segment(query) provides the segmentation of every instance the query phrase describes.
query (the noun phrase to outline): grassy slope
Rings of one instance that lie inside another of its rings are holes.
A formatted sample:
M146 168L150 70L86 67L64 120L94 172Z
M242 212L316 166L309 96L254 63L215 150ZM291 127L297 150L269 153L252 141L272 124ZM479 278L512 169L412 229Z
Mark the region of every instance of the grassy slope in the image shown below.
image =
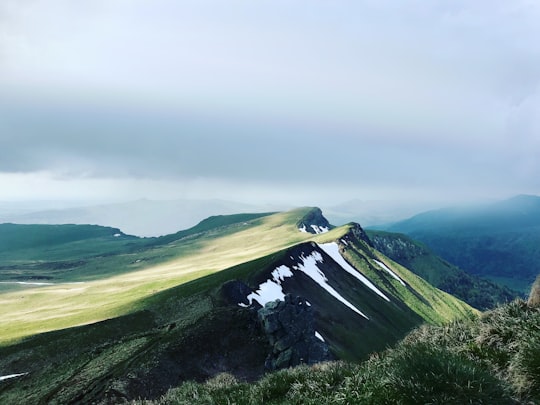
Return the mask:
M450 295L436 288L404 267L385 256L373 248L365 244L354 244L350 249L345 249L345 256L349 262L380 287L385 292L396 297L405 303L424 320L432 324L442 324L461 316L468 317L476 313L470 306ZM386 277L386 273L372 260L377 260L384 263L408 285L405 289L395 279Z
M484 310L493 308L499 304L509 302L518 297L518 293L487 280L469 274L435 255L424 245L411 239L405 235L381 231L367 231L368 235L378 250L421 277L436 287L453 295L463 300L477 309Z
M213 229L209 227L199 232L189 234L165 244L108 257L90 261L92 277L82 284L60 284L53 286L11 292L0 295L0 317L2 324L0 343L4 343L37 333L94 322L131 312L137 301L166 289L268 254L314 237L310 234L298 232L295 224L311 210L307 208L248 220ZM96 280L96 274L106 276ZM83 280L85 274L78 274Z
M415 331L395 347L373 357L361 364L334 362L307 367L303 366L271 373L253 384L241 382L229 374L221 374L203 384L189 382L171 390L159 400L136 402L147 405L193 405L231 403L239 405L272 404L416 404L426 403L433 404L540 404L540 309L526 306L524 302L519 300L485 313L482 317L471 320L463 320L444 326L425 326Z
M540 258L540 197L532 196L519 196L509 200L474 208L462 209L454 208L427 212L390 226L387 230L406 234L430 247L436 254L470 273L475 274L524 293L528 291L540 269L538 265Z

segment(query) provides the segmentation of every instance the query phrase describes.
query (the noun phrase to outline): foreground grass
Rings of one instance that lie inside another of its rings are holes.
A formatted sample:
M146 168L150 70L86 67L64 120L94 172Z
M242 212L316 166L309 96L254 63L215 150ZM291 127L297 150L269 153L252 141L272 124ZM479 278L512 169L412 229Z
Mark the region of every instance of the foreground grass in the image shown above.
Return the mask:
M397 346L360 364L333 362L310 367L304 366L269 374L254 384L241 383L229 374L221 374L203 384L189 382L171 390L158 401L140 401L135 404L155 405L192 404L230 404L247 405L262 404L499 404L540 403L540 308L529 308L523 301L518 300L486 313L479 319L458 321L442 327L424 326L412 333Z

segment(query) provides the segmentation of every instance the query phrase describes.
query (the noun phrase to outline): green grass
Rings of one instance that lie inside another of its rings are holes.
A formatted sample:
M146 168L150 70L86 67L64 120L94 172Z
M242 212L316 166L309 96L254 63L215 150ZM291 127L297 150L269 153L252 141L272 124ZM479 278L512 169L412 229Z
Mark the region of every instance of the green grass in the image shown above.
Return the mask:
M164 387L179 385L179 368L185 376L199 380L204 376L218 374L209 384L186 383L168 395L183 403L296 403L314 403L335 394L335 404L353 400L357 394L345 388L353 379L358 365L335 363L268 375L253 386L245 383L242 377L219 373L220 367L232 370L236 360L240 369L249 361L252 375L261 373L268 347L258 328L254 327L250 311L223 305L219 286L232 279L240 279L254 286L268 277L268 273L295 252L316 248L308 241L327 242L350 236L352 225L345 226L317 236L298 232L296 221L305 215L306 209L255 218L248 221L204 230L152 248L152 252L162 249L172 252L173 259L139 270L81 284L30 289L0 296L3 326L0 332L4 344L0 345L0 373L30 372L28 376L0 385L0 403L66 403L73 402L90 403L99 400L120 401L125 392L155 397L164 393ZM392 299L390 303L381 300L347 274L335 279L341 283L344 297L368 313L371 321L354 320L338 301L298 278L307 293L311 287L321 302L312 302L319 310L316 319L332 350L344 358L357 361L365 359L372 350L383 350L400 339L412 328L425 320L435 323L474 313L470 307L422 282L418 277L382 256L362 242L353 243L351 239L345 254L360 270L379 284ZM409 284L406 289L371 263L374 258L384 261ZM316 394L311 402L302 402L308 391ZM343 272L336 267L329 270L328 277Z
M394 296L400 301L404 303L426 322L433 324L442 324L460 317L468 317L475 316L477 312L461 301L452 296L437 289L427 282L399 264L382 255L377 251L366 244L361 245L354 245L345 250L345 256L349 262L362 272L365 276L374 281L388 295ZM398 281L391 277L373 261L377 260L384 263L406 283L406 288L402 287Z
M37 333L95 322L131 312L140 300L175 286L269 254L284 248L309 239L317 239L314 235L298 232L296 222L311 210L307 208L250 219L244 216L236 217L229 225L223 218L215 219L220 225L227 224L214 229L207 224L196 232L170 242L115 255L95 257L82 267L72 271L61 280L83 282L82 284L65 284L11 291L0 295L0 316L2 323L0 334L0 345ZM328 233L326 238L340 232L336 230Z
M540 400L540 311L536 308L530 308L522 301L518 300L486 313L480 318L457 321L443 326L424 326L415 331L395 347L374 355L368 360L360 364L333 362L310 366L301 366L269 374L253 384L249 384L239 381L231 375L223 374L204 383L188 382L170 390L158 400L134 402L141 405L210 404L236 404L240 405L271 404L450 404L535 404Z
M380 231L368 231L368 235L378 250L403 266L412 271L434 286L455 296L480 310L492 309L499 304L509 302L520 296L517 290L523 290L523 284L514 291L502 286L497 280L489 281L470 274L447 262L434 254L424 245L411 239L405 235Z

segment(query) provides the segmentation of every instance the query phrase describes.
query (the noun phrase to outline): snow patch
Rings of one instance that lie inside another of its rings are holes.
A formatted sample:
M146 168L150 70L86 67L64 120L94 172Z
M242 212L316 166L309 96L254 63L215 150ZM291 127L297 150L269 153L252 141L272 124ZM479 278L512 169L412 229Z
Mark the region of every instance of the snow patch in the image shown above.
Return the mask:
M322 249L347 272L356 278L377 294L387 301L390 301L388 297L380 290L369 280L363 275L351 266L343 257L339 251L339 245L335 242L328 243L319 245L321 249Z
M386 271L394 278L398 281L404 286L406 286L406 285L402 279L387 266L382 262L377 260L374 260L380 267Z
M298 266L293 266L293 269L302 271L326 291L339 301L341 302L355 312L369 320L368 317L342 296L332 287L328 284L328 280L322 271L318 268L317 263L323 262L323 256L318 252L314 252L307 257L301 256L302 264L298 264Z
M348 242L344 239L339 240L346 246L348 246Z
M284 279L293 276L291 269L284 265L281 265L271 272L272 279L260 284L257 290L246 297L250 306L254 300L263 306L267 303L277 300L284 300L285 296L281 284ZM247 307L248 305L241 303L237 304L242 307Z
M12 281L0 281L0 284L4 284L11 285L15 284L19 285L38 286L42 286L63 285L70 285L81 284L85 284L85 282L72 282L60 283L40 282L32 282Z
M329 231L329 228L327 227L315 225L310 225L310 226L314 231L317 234L325 233Z
M292 271L287 266L283 265L282 265L278 267L271 273L275 281L282 281L286 278L288 277L292 277L293 275Z
M302 224L302 227L299 227L298 229L300 232L307 233L307 230L305 224Z
M259 285L258 289L250 294L246 297L250 305L242 303L237 304L242 307L247 307L252 304L254 300L263 306L267 303L277 300L284 301L285 295L281 283L286 278L293 277L294 273L289 267L282 265L273 270L271 274L272 278ZM302 254L301 258L302 262L297 265L292 267L293 270L301 271L304 273L335 298L355 312L369 320L369 318L341 295L332 287L328 284L328 280L322 271L318 268L317 263L323 263L323 256L316 251L306 257Z
M319 332L315 331L315 334L316 338L317 338L323 342L325 342L325 340Z
M117 233L112 236L116 237L120 237L122 235L119 233Z
M11 284L26 285L41 286L45 286L54 285L54 283L40 282L24 282L20 281L10 282L2 281L0 284Z
M18 377L27 375L29 373L21 373L19 374L13 374L4 376L0 376L0 381L2 381Z

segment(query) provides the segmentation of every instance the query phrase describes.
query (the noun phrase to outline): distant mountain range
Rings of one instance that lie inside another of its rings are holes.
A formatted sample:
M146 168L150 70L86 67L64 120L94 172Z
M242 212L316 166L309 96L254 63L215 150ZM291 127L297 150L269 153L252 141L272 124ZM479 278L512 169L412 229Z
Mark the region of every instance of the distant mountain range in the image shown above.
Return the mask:
M18 202L14 203L0 202L0 223L35 224L86 224L106 226L118 228L127 234L146 237L168 235L195 225L200 221L212 215L227 215L241 212L248 213L280 211L296 208L292 205L280 204L247 204L239 202L215 199L201 200L182 199L174 200L154 200L142 199L118 203L69 205L65 202ZM341 225L350 222L356 222L366 226L390 223L403 219L432 207L430 204L406 203L395 201L372 201L355 199L340 204L321 207L332 224Z
M439 256L472 274L484 277L522 292L528 291L536 276L540 271L540 197L534 196L522 195L503 201L471 207L456 207L421 213L409 219L387 226L377 228L408 235L414 239L423 243Z
M209 200L192 200L188 199L164 201L142 199L128 202L70 207L57 202L58 207L53 203L28 204L18 207L18 204L0 204L0 223L35 224L86 224L108 226L118 228L127 234L148 237L166 235L194 226L200 221L212 215L218 214L222 215L233 214L240 212L258 212L283 210L291 207L257 205L253 205L230 201L213 199ZM37 208L41 205L50 207L46 209Z

